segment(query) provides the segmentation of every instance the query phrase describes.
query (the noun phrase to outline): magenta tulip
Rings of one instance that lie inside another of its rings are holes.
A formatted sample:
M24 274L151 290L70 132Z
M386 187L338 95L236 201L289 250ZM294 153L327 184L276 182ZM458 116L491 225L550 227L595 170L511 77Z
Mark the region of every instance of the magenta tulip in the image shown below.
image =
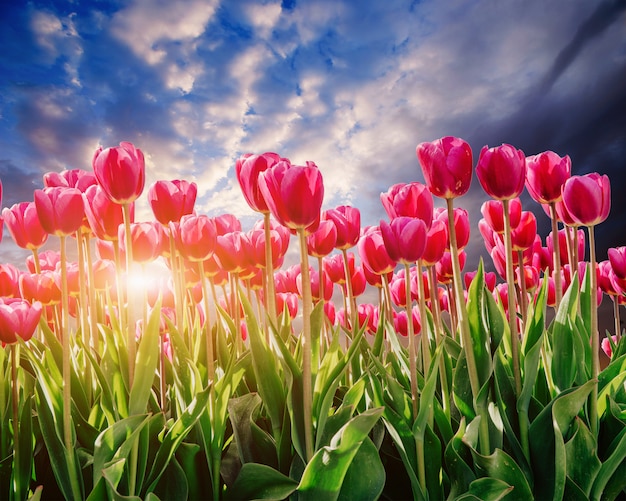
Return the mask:
M236 163L236 175L243 194L248 204L253 210L261 213L265 213L269 212L269 208L265 199L259 187L259 174L263 172L283 159L276 153L269 152L259 155L245 155L239 158Z
M396 263L389 256L387 252L380 228L376 227L371 229L361 237L357 245L359 255L364 266L373 273L379 275L386 274L394 270Z
M82 194L77 188L57 187L54 187L41 190L35 190L34 195L37 212L41 225L46 232L58 236L67 236L72 234L78 230L82 224L85 213L83 202Z
M336 239L335 248L342 250L346 250L356 245L359 239L360 233L360 211L354 207L344 205L324 212L323 218L333 222L336 228Z
M611 197L610 184L608 176L595 173L591 173L583 176L572 176L565 183L563 187L563 201L567 211L575 222L584 226L594 226L604 221L608 216L611 204Z
M24 341L28 341L34 333L42 313L42 304L38 302L30 303L22 298L0 298L0 342L10 344L16 343L18 337L22 338Z
M417 218L403 217L398 217L393 219L390 223L383 221L380 222L380 227L385 247L390 258L394 261L404 263L414 263L422 257L426 242L427 229L423 220Z
M620 246L622 247L610 248L608 250L608 256L611 267L617 277L622 280L626 279L626 246Z
M420 183L414 182L407 184L394 184L387 192L380 195L380 199L387 214L390 219L401 216L414 217L421 218L429 229L433 218L433 198L427 187Z
M424 142L419 144L416 149L417 156L427 185L432 194L441 198L450 199L464 195L469 190L472 176L472 153L471 148L467 142L457 137L447 136L432 142Z
M493 198L497 200L509 200L519 196L522 192L524 187L526 166L525 161L525 156L523 152L508 144L502 144L501 146L490 148L486 146L481 150L476 169L476 173L480 183L486 193Z
M113 147L105 149L100 148L95 152L92 163L94 172L99 184L111 200L119 204L128 204L136 200L143 192L145 181L145 161L142 151L129 142L121 142L119 147Z
M569 156L562 157L551 151L545 151L545 152L532 156L526 158L526 187L531 197L539 203L546 204L559 201L562 196L562 187L566 180L570 177L571 169L571 161Z
M152 210L156 220L162 224L167 225L173 221L178 222L183 215L192 214L197 195L197 184L183 180L174 180L170 181L160 180L152 184L148 191L148 201Z
M13 205L11 208L3 208L2 215L5 224L14 241L19 247L32 250L37 249L45 243L48 237L48 233L43 228L39 220L36 207L34 202L24 202Z

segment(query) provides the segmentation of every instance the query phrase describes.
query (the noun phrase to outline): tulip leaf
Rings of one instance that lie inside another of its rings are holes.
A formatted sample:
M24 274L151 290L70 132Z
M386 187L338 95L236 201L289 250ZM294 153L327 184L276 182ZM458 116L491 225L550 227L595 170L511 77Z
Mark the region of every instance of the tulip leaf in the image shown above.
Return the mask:
M339 493L338 500L342 500L349 501L357 499L378 499L384 488L386 479L385 470L381 461L378 450L370 438L366 437L354 457L347 470Z
M499 479L488 477L484 477L475 480L470 484L468 493L459 497L457 497L455 501L467 501L471 500L490 501L498 501L504 498L510 493L514 491L514 487Z
M147 324L142 336L137 353L134 379L130 393L129 406L130 415L140 414L146 411L159 360L159 351L160 347L159 340L160 316L160 306L158 303L151 313Z
M226 500L256 499L260 500L280 500L288 498L296 489L299 484L291 478L264 464L252 463L246 463L242 467L240 472L235 482L227 491L225 497Z
M485 456L480 454L472 448L471 452L475 462L477 472L487 477L494 478L501 481L514 488L515 499L533 499L533 493L529 484L523 472L514 459L501 449L496 449L490 456Z
M309 462L306 467L297 490L299 499L303 500L312 499L338 499L347 471L363 442L384 411L380 407L366 411L354 417L339 430L332 438L329 446L321 447Z
M590 499L598 500L601 499L605 488L615 475L616 480L618 480L623 489L626 485L624 478L624 464L626 461L626 429L625 427L613 441L614 446L612 451L608 458L603 462L599 470L592 488ZM616 476L616 472L621 474Z
M473 353L480 384L481 387L489 378L491 373L492 363L489 334L491 330L490 319L488 311L488 301L486 298L483 267L481 261L479 265L478 270L470 285L468 292L467 309L472 343L470 347L464 347L466 350L471 348Z
M552 357L552 374L554 382L559 391L563 391L571 387L576 377L576 364L577 366L576 354L574 350L574 331L575 320L578 309L578 284L577 275L575 272L572 282L564 295L560 304L553 323L551 335L552 339L552 350L557 356Z
M587 427L581 419L576 418L573 423L573 433L572 437L565 445L567 471L567 475L582 491L587 498L588 498L597 473L600 468L601 464L596 452L597 448L596 441Z
M471 466L472 459L469 447L462 440L465 434L465 418L462 418L457 431L453 438L448 443L444 452L444 458L447 472L451 482L450 489L449 498L452 499L456 496L467 491L471 482L475 480L476 476Z

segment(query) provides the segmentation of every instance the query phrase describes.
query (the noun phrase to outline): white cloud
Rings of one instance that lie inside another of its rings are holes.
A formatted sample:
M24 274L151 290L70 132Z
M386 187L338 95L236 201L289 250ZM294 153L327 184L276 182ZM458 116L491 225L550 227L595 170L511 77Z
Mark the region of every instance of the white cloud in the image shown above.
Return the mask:
M281 16L282 11L280 2L272 2L265 4L252 3L244 7L244 11L248 21L256 30L260 38L264 39L268 39L271 35Z

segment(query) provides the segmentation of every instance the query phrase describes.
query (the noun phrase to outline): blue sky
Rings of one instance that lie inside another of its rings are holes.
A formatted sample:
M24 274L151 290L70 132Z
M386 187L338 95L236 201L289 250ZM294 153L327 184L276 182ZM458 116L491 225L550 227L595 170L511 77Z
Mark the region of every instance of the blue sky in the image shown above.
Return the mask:
M481 147L509 142L530 155L549 149L572 157L575 174L596 171L610 175L614 193L612 217L598 229L601 245L626 245L623 187L626 152L626 6L625 0L397 1L245 1L219 0L32 1L1 2L0 21L0 177L5 188L3 207L33 198L33 190L40 187L43 172L68 168L91 169L91 158L98 145L111 146L128 139L145 152L147 160L147 185L158 179L185 178L199 185L198 211L213 215L229 211L245 218L252 215L239 191L234 172L235 160L241 153L275 151L297 163L314 160L323 173L326 193L325 208L347 203L360 207L364 224L376 224L384 215L378 196L395 182L424 181L414 152L417 143L455 134L471 142L476 160ZM481 239L476 228L480 205L486 198L475 178L471 192L458 202L472 213L474 240ZM17 252L6 234L0 249L0 259L5 262ZM138 218L148 218L145 196L139 207Z

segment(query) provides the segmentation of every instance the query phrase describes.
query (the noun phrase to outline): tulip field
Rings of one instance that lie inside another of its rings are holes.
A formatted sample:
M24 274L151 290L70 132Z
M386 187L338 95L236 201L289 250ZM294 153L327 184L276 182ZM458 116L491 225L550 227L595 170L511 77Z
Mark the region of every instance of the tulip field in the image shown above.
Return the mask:
M609 500L626 498L626 344L620 325L620 306L626 302L626 247L611 248L605 261L596 258L595 230L610 214L611 191L608 177L598 174L572 175L570 158L548 151L529 157L510 144L483 148L476 159L467 142L452 136L417 145L416 176L425 181L393 185L379 197L387 217L375 226L362 226L359 208L347 205L324 210L323 171L312 162L297 166L275 153L245 154L236 161L235 172L245 201L260 217L251 229L231 214L207 216L195 208L197 185L185 180L160 180L146 188L144 153L129 142L94 152L92 169L47 173L32 199L2 209L5 238L31 253L25 263L0 263L0 500L245 500L249 499L334 500ZM474 177L485 192L481 220L475 229L462 202ZM464 249L478 231L491 262L467 269ZM614 330L602 332L598 329L598 307L602 300L613 303ZM146 196L153 218L135 221L135 202ZM537 218L552 221L550 235L537 235ZM290 247L299 264L283 264ZM600 364L602 350L609 362Z

